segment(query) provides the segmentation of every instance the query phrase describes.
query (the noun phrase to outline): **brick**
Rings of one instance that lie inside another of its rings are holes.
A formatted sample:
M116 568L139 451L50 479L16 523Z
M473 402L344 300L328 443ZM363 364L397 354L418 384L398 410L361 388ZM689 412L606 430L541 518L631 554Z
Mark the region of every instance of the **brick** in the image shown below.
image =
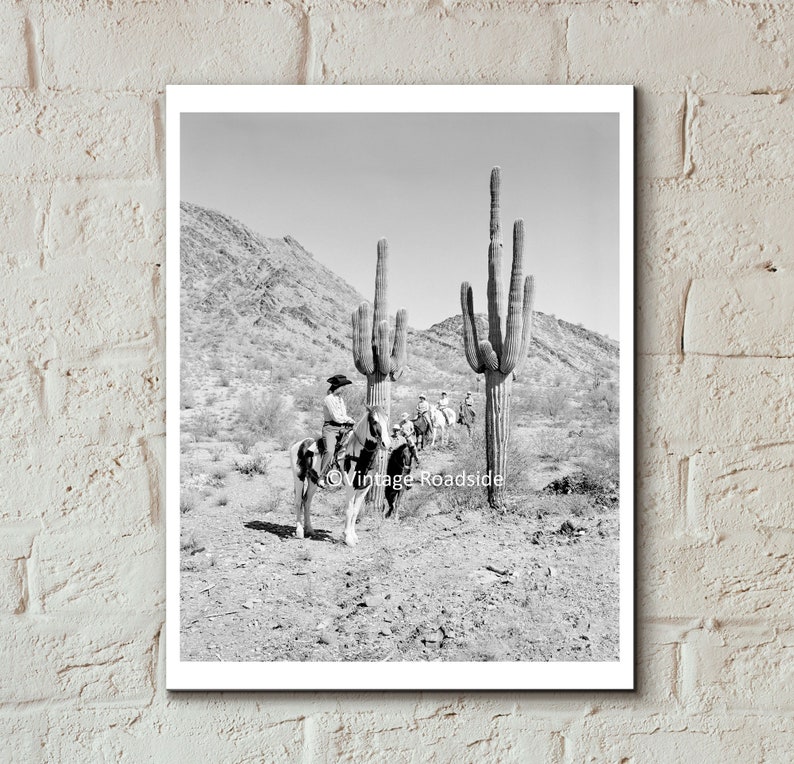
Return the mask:
M790 359L721 358L702 356L688 356L683 361L645 356L638 363L637 429L640 442L648 446L685 453L717 445L723 448L735 445L759 445L794 441L794 362ZM677 411L686 411L686 416L668 415Z
M4 369L0 364L0 410L3 416L3 437L11 439L19 439L32 428L43 425L44 413L42 406L43 379L40 373L30 367L18 369L11 368L9 363Z
M638 188L637 223L638 232L637 243L639 253L638 272L647 271L663 280L678 277L714 277L768 273L772 267L781 271L794 270L794 216L780 215L780 210L794 206L794 183L782 181L772 182L757 181L737 186L722 181L688 182L662 182L652 185L640 184Z
M164 255L165 231L165 216L163 190L158 186L99 181L57 186L54 191L49 226L47 261L54 263L67 260L72 265L77 258L86 257L96 260L134 262L162 262Z
M26 431L20 431L16 437L12 436L0 440L0 450L4 454L3 478L0 482L0 523L15 522L40 517L44 507L49 505L52 495L52 465L47 463L52 454L53 449L48 447L45 458L41 449L41 437L36 435L45 425L35 426L33 419L28 421Z
M164 556L161 533L137 533L132 535L110 534L106 531L99 533L70 524L65 531L54 533L44 532L37 541L37 590L44 612L133 612L150 611L163 605L163 583L165 579Z
M27 601L27 559L31 554L34 537L41 527L38 522L5 524L0 525L0 614L18 614L26 611Z
M697 111L694 139L693 158L696 178L729 178L737 180L790 179L794 176L794 100L780 95L713 95L703 96Z
M762 722L741 719L701 719L687 715L673 716L652 714L647 716L610 714L588 717L574 725L566 736L566 760L580 762L623 762L634 761L646 764L665 764L676 761L701 761L706 762L729 761L763 761L765 748L760 736L752 731L756 726L767 726Z
M113 94L55 95L44 96L12 89L0 90L0 175L37 179L41 181L63 178L141 178L149 176L153 169L153 111L151 102L138 96Z
M710 630L701 630L692 634L682 650L683 690L690 706L709 712L730 710L778 713L790 713L794 707L794 631L765 626L725 626Z
M638 556L639 568L637 584L640 613L647 618L705 618L750 620L765 617L787 596L794 584L794 563L789 558L790 534L780 534L764 540L755 533L707 541L696 539L669 540L657 539L644 541ZM786 622L792 620L785 614Z
M540 6L526 10L507 12L492 10L487 14L460 8L442 14L426 10L424 6L392 8L370 6L363 10L341 11L324 20L325 27L333 29L331 35L321 42L319 32L317 58L323 82L376 84L387 82L398 84L523 83L563 82L565 78L564 45L564 21L554 10Z
M743 278L697 279L692 282L687 301L684 337L684 352L734 356L794 357L794 334L791 329L794 316L794 275L768 274Z
M0 27L3 31L3 43L0 47L0 88L7 87L27 87L30 83L28 71L28 56L26 38L25 9L16 3L4 3L0 8Z
M51 413L52 429L60 435L73 438L84 436L99 440L123 436L130 437L136 433L140 435L155 435L162 431L164 423L164 374L160 361L151 361L150 354L134 348L130 353L110 353L90 359L84 363L62 364L54 370L54 385L61 391Z
M27 711L17 708L6 714L0 714L0 760L6 762L31 762L40 760L43 741L47 733L48 727L46 715L38 709L31 711Z
M638 353L666 355L674 355L681 352L683 331L685 323L685 312L686 298L690 281L685 275L659 274L642 267L637 270L636 279L635 309L636 313L636 345Z
M154 310L154 279L159 277L159 270L152 265L144 265L83 260L78 262L61 263L49 273L37 274L30 278L15 280L13 298L0 307L0 331L4 332L9 353L22 357L38 358L41 366L57 357L65 359L83 358L150 339L155 327Z
M131 440L118 441L108 437L99 442L85 437L67 438L54 435L32 439L22 438L3 441L0 445L8 459L0 486L0 520L15 522L41 519L50 531L77 523L90 524L94 529L126 535L144 532L152 527L152 523L160 520L156 509L151 506L153 483L147 460L151 458L149 449L136 433Z
M794 20L790 13L769 13L748 7L681 5L645 3L604 8L604 5L575 7L570 17L568 36L571 80L579 84L629 83L662 92L685 89L694 80L701 91L743 92L759 89L790 89L794 83L788 62L792 52L791 40L794 35Z
M46 196L43 189L30 188L25 184L16 184L8 183L0 186L0 228L4 233L0 243L0 274L9 276L25 268L37 267L40 259L40 244L38 240L38 232L46 203Z
M315 745L313 761L322 762L351 761L362 762L415 762L417 749L422 750L422 761L430 763L456 761L472 763L487 760L497 760L501 762L545 762L555 760L560 754L555 722L516 714L485 713L477 698L469 707L440 713L428 712L419 716L407 713L405 706L389 715L387 724L380 712L350 713L341 718L338 714L322 714L315 719ZM527 748L526 741L532 739L532 746Z
M296 82L301 74L303 34L299 15L286 3L236 5L231 13L226 3L209 0L180 7L115 3L108 7L95 5L76 11L71 8L49 8L44 23L44 54L42 66L42 80L54 90L163 90L166 84L278 84Z
M13 617L0 620L0 663L5 667L0 677L0 703L21 703L44 700L52 701L69 700L79 705L101 702L126 703L136 705L149 701L152 696L152 646L160 625L159 618L126 615L115 620L96 615L82 614L78 616L60 615L56 618L37 616Z
M757 533L760 540L774 535L789 527L794 513L794 450L790 444L771 447L710 454L697 454L690 459L688 498L691 505L690 520L695 528L704 528L720 537Z
M214 724L206 717L183 713L178 721L154 713L149 709L129 709L75 710L66 708L60 711L48 711L48 733L42 737L41 760L62 762L99 761L267 761L288 763L301 760L303 745L303 721L295 719L266 723L250 714L230 719L226 725ZM249 704L261 710L259 704L251 704L249 695Z
M658 95L644 91L638 90L635 97L636 109L635 161L637 178L675 178L683 175L684 147L682 137L682 125L685 109L685 103L683 94L666 94Z

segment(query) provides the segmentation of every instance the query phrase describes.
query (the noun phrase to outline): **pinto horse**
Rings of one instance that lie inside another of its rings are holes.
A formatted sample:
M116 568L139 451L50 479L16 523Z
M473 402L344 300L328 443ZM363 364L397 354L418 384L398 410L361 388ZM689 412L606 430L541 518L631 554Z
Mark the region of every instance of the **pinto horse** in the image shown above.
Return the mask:
M447 428L447 418L436 406L430 406L426 416L419 415L417 418L411 420L417 435L417 445L419 450L423 450L426 444L428 439L430 439L429 447L435 446L436 435L439 430L441 433L441 441L443 446L448 441Z
M391 441L388 432L388 417L381 406L367 406L366 412L353 428L340 457L342 464L342 473L336 485L345 485L347 505L343 539L348 546L354 546L358 542L355 525L359 512L373 481L372 471L377 450L388 449ZM317 447L317 439L306 438L290 446L289 452L294 483L296 520L296 537L301 539L314 533L310 516L311 503L317 488L316 477L319 473L322 459ZM329 473L328 484L334 484Z

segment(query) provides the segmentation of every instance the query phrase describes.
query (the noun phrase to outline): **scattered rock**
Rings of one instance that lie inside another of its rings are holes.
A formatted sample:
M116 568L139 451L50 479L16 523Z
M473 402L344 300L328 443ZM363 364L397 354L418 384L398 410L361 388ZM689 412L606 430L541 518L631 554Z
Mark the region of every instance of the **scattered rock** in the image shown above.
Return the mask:
M391 636L393 632L392 631L392 630L389 626L385 625L383 626L382 626L379 632L379 635L386 636Z
M533 544L540 545L540 540L543 534L542 530L537 530L530 536L530 542Z
M319 644L332 645L336 643L336 637L333 633L324 631L318 636L318 640Z
M246 609L251 609L253 608L255 604L261 604L262 600L260 599L250 599L242 604L242 607Z
M363 605L368 608L372 608L379 607L385 605L385 596L371 594L364 597Z

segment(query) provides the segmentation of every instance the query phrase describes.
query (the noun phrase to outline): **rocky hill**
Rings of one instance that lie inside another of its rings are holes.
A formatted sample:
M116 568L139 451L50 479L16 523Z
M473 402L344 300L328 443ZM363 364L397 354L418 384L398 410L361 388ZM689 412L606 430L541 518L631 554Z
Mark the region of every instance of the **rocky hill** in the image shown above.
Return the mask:
M261 350L273 359L287 359L313 351L325 358L349 352L352 333L349 315L364 298L344 281L320 263L294 239L289 236L277 239L260 236L229 216L183 201L180 206L181 216L181 295L183 341L208 344L208 339L219 345L224 340L232 344L243 335L261 346Z
M268 369L281 366L305 377L334 366L352 373L350 314L365 297L319 262L292 237L263 238L229 216L190 203L181 203L181 281L183 357L206 368L214 357L217 368L226 367L230 372L248 366L244 357L266 356ZM619 348L615 341L546 314L535 313L534 332L525 378L535 380L556 376L571 379L617 379ZM465 384L474 377L464 358L462 347L462 317L455 315L426 329L409 331L409 369L403 382L413 387ZM479 316L481 336L488 334L485 316Z

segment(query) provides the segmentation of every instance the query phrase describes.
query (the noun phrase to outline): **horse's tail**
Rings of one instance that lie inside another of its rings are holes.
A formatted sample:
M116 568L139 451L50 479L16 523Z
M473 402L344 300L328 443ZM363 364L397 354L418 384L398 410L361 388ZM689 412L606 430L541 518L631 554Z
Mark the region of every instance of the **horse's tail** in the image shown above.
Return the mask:
M294 444L290 449L290 464L294 476L301 482L305 481L313 456L309 449L314 442L313 438L307 438Z

